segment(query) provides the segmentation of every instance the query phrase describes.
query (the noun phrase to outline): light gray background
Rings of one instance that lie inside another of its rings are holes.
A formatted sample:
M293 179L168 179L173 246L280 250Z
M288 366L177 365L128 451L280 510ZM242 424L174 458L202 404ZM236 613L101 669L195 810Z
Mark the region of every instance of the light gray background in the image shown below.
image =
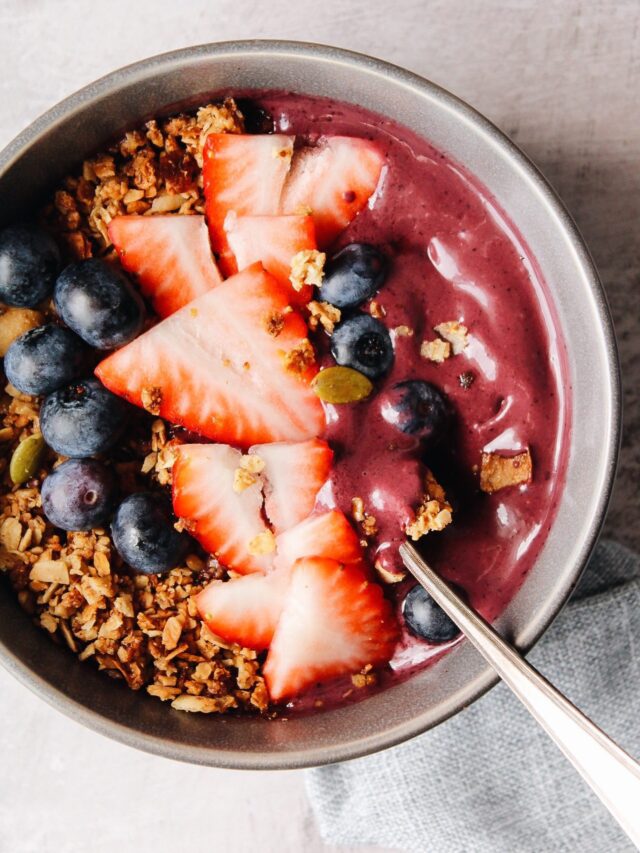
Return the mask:
M611 302L619 337L625 382L626 422L619 478L606 530L625 543L640 546L638 487L640 479L639 339L640 215L640 0L512 0L503 3L490 0L0 0L0 147L31 120L62 97L116 67L162 51L207 41L261 37L320 41L371 53L427 76L472 103L511 135L546 173L572 211L600 269ZM135 752L85 730L52 711L0 671L0 852L8 853L106 853L118 848L125 853L166 853L185 850L276 853L329 851L317 834L298 772L261 774L193 768Z

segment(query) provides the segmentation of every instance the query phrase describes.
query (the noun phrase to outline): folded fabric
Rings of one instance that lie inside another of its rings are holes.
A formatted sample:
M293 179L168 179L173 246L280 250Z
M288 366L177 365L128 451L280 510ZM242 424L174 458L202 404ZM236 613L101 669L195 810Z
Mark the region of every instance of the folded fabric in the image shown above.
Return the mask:
M307 771L307 790L324 839L332 845L367 845L424 853L575 853L614 853L635 849L564 757L504 684L500 684L479 701L431 731L398 747L358 760ZM527 659L633 756L640 757L640 559L619 544L601 541L572 599Z

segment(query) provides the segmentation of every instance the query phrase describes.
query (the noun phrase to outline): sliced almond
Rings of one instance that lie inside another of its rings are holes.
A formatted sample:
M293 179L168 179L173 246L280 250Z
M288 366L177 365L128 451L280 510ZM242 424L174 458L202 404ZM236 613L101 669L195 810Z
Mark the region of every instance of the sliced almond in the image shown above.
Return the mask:
M47 583L57 583L67 585L70 583L69 572L67 565L63 560L40 560L33 565L29 576L31 581L37 581Z

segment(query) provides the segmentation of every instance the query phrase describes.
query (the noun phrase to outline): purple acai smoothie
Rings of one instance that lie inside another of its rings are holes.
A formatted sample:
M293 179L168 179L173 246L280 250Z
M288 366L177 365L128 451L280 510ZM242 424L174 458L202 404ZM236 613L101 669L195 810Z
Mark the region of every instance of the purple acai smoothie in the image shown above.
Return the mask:
M385 118L343 103L269 91L253 97L274 120L276 130L312 142L323 135L361 136L376 141L387 160L376 195L341 235L331 252L356 241L374 244L390 258L390 271L376 299L394 343L395 359L391 370L365 402L327 407L327 438L336 454L331 477L319 495L319 508L337 508L350 515L353 497L361 497L368 512L375 517L378 532L369 541L369 558L391 572L400 568L398 544L406 538L403 529L421 499L426 464L445 489L453 508L453 523L441 532L429 533L418 545L432 566L464 591L471 604L486 617L493 620L514 596L534 563L552 523L563 484L568 444L569 416L563 345L550 299L525 242L485 188L457 164L420 137ZM381 410L387 389L406 379L423 379L437 386L449 400L453 413L450 431L437 445L424 449L416 439L402 433L382 417ZM534 463L532 482L487 494L480 491L478 473L483 451L513 454L529 448ZM470 341L463 352L438 364L420 356L421 343L435 337L433 326L455 320L467 327ZM391 665L392 674L382 684L404 677L438 657L449 645L431 645L406 632ZM291 705L299 710L344 700L350 684L348 679L304 696ZM407 580L386 587L398 607L412 582Z

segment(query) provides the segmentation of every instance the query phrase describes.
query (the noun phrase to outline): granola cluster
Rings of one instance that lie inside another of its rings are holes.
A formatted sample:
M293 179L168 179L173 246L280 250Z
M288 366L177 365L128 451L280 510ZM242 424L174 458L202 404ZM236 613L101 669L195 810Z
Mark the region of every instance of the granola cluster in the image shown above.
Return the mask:
M375 535L378 529L376 517L365 511L364 501L360 496L352 497L351 506L351 515L354 521L359 524L365 538L363 543L366 548L367 538Z
M525 484L531 481L533 472L533 465L530 450L527 449L513 456L507 456L497 453L483 453L480 470L480 489L484 492L490 494L507 487Z
M321 326L330 336L333 332L336 324L340 322L341 316L341 310L327 302L311 300L307 306L309 313L308 325L313 332Z
M107 230L112 218L120 214L192 214L204 212L202 173L203 146L207 135L213 132L241 133L244 129L243 116L232 98L221 104L210 104L201 108L193 115L182 114L163 120L151 120L139 129L129 132L106 152L84 162L80 174L68 177L54 196L53 202L44 212L45 223L64 241L72 258L79 259L108 253L112 245Z
M326 259L326 254L315 250L302 250L293 256L291 263L291 269L290 280L292 285L296 291L300 291L305 286L310 286L314 285L319 287L322 283L324 275L324 266Z
M430 531L439 531L452 522L452 509L446 497L444 490L430 471L426 472L424 497L421 504L416 511L414 518L405 528L407 534L415 542Z
M453 356L458 355L466 349L469 339L467 327L457 321L448 321L435 325L434 330L438 336L431 340L424 340L421 345L420 352L422 357L435 363L441 363Z

